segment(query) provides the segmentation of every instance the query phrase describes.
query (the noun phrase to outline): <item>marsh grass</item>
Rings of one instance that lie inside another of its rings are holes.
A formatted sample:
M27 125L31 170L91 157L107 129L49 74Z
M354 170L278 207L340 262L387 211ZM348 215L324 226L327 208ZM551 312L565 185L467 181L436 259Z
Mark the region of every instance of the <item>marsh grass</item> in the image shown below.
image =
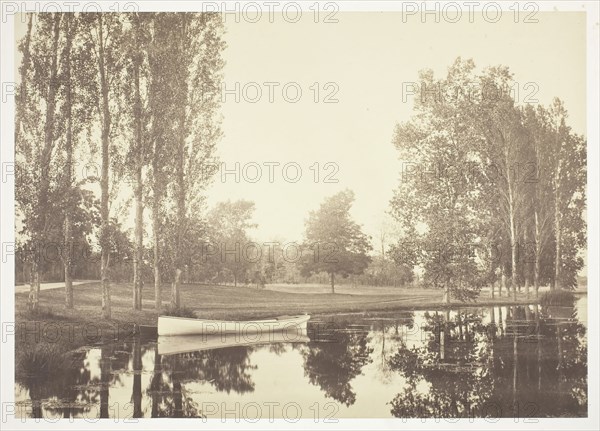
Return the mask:
M33 344L29 349L21 351L17 351L16 360L17 375L26 378L41 378L58 373L65 368L67 361L64 346L57 343L54 344L46 343Z

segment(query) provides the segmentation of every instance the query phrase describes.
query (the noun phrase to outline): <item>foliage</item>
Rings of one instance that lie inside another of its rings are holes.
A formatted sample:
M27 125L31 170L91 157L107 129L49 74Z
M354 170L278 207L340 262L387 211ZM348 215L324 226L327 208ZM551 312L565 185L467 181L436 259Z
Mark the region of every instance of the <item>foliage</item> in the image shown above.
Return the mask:
M168 306L163 310L162 315L169 316L178 317L197 318L196 314L193 309L184 306L176 307Z
M256 223L251 222L254 210L254 202L244 200L228 201L217 203L207 216L209 231L208 235L209 241L202 244L203 249L201 255L206 267L207 274L214 279L223 279L227 281L231 280L236 284L240 281L245 281L257 260L251 246L252 242L248 231L256 227Z
M372 249L369 237L363 233L360 226L350 218L350 209L355 195L349 190L345 190L328 198L323 202L318 210L310 213L306 225L304 244L304 250L301 262L301 274L306 276L313 273L326 272L331 276L332 290L334 286L334 275L338 274L345 278L351 274L362 274L372 260L368 254Z
M416 266L423 271L425 284L445 289L452 296L462 300L475 298L481 286L508 279L515 295L518 286L532 284L537 289L542 282L570 289L576 285L576 275L584 264L580 253L586 242L586 226L582 217L585 207L586 163L585 139L573 133L566 124L566 109L557 98L549 108L518 107L510 89L514 87L512 75L506 66L490 67L481 74L476 74L474 62L458 58L443 79L435 79L431 71L420 72L421 88L444 89L440 92L424 92L415 104L415 114L411 120L396 127L394 142L403 163L401 181L390 204L392 214L402 226L403 237L389 249L396 262ZM479 93L471 93L473 88L481 89Z

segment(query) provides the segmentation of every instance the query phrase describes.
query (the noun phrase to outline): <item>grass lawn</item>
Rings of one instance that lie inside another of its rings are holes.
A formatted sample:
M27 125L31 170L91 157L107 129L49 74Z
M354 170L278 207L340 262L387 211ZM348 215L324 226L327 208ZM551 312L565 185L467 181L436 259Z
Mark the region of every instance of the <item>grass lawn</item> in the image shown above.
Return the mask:
M403 288L340 285L336 287L336 293L331 295L329 286L321 285L269 285L264 290L251 287L241 287L192 284L181 284L181 305L193 310L199 318L240 320L286 314L326 314L338 312L356 312L385 310L429 308L433 306L442 306L442 291L438 290L411 287ZM63 288L40 291L40 308L42 312L61 320L79 320L89 322L101 322L101 286L98 281L74 286L74 310L64 309L64 292ZM148 284L144 286L142 311L132 310L132 285L128 283L111 283L112 315L114 322L145 324L149 325L156 324L157 314L154 309L154 298L153 285ZM28 293L16 293L15 300L17 321L28 319L27 304ZM485 292L475 305L511 302L511 298L504 297L491 300ZM168 306L170 298L170 285L164 284L162 295L163 306ZM525 299L524 294L519 294L519 303ZM467 304L454 302L454 306Z
M298 286L288 285L273 285L263 289L248 287L221 286L192 284L181 284L181 304L187 308L192 309L198 318L239 320L272 317L278 315L307 313L313 315L323 315L337 313L365 312L436 308L448 306L442 303L442 292L438 290L418 288L356 287L345 285L336 286L336 294L331 294L329 286L315 285ZM115 283L111 284L112 310L112 320L104 320L101 316L101 286L98 281L74 286L74 310L64 309L64 292L63 288L40 291L40 312L33 317L27 310L27 293L15 293L17 351L37 347L43 343L60 344L66 350L71 350L80 346L93 344L107 338L112 339L130 335L133 324L156 325L158 316L154 309L153 284L146 285L143 294L143 311L132 310L132 285L128 283ZM504 297L491 300L485 293L475 305L512 303L512 299ZM170 285L164 284L163 289L163 306L169 306ZM57 331L61 333L59 341L54 341L54 335ZM525 297L521 294L518 302L525 302ZM465 305L461 303L454 303L450 306ZM42 333L41 339L35 336Z

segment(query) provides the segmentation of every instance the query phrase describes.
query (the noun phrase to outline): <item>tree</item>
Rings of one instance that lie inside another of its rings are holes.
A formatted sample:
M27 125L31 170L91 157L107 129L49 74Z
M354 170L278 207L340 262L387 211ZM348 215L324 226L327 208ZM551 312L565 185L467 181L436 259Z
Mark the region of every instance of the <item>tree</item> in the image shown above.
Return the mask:
M151 18L148 14L133 13L128 15L130 26L127 33L127 56L129 60L125 71L127 75L123 81L125 98L131 109L128 113L128 125L131 135L128 150L128 175L132 180L134 200L135 216L134 238L135 250L133 261L133 292L132 303L133 309L142 310L143 270L143 257L144 247L143 243L144 231L143 221L144 205L143 199L144 191L144 169L149 162L148 133L147 126L149 115L147 89L148 77L147 55L150 36L149 26Z
M511 278L511 290L516 301L518 276L518 256L519 244L524 227L526 191L531 180L524 175L524 168L522 161L526 152L526 146L525 131L522 125L521 111L516 107L515 102L511 95L502 89L512 88L512 76L506 67L491 67L482 78L482 84L484 88L495 88L501 90L496 97L485 97L479 107L481 128L486 144L481 154L495 169L495 194L499 200L500 214L510 242L511 258L510 262Z
M347 278L348 274L362 274L372 259L368 254L372 249L370 238L361 231L361 227L350 218L350 210L354 197L354 193L347 189L328 198L323 202L318 210L310 213L306 225L304 246L309 253L303 254L301 262L301 273L306 276L314 273L325 272L329 274L331 285L331 293L335 293L335 273Z
M232 277L235 287L240 280L245 281L247 273L255 260L254 252L248 231L258 226L251 221L254 210L254 202L244 200L232 201L228 200L217 204L208 214L207 219L211 231L210 238L210 244L207 244L204 251L207 265L212 267L212 273L218 276L224 273Z
M85 183L86 179L76 184L74 174L74 157L81 141L83 132L87 132L90 126L93 110L89 85L93 80L90 69L87 65L92 59L82 43L83 34L81 20L78 14L64 14L63 22L64 46L62 51L61 72L62 91L60 96L63 101L62 108L59 112L60 122L65 125L61 129L61 149L65 159L56 159L57 164L64 163L64 168L59 185L61 189L60 210L64 218L63 225L63 258L65 289L65 308L73 308L73 289L72 285L73 257L73 223L72 216L77 210L78 203L82 201L80 186ZM58 157L63 157L59 152Z
M21 157L17 157L17 201L25 216L25 223L31 236L35 255L32 261L32 275L29 301L29 309L35 312L38 308L40 285L42 273L41 258L45 253L47 242L46 234L50 228L47 217L52 211L53 200L52 195L56 188L56 173L53 169L52 157L57 141L57 125L56 116L60 86L59 74L61 22L62 15L58 13L40 14L36 17L36 29L32 30L32 14L29 19L27 34L20 48L23 53L23 62L20 69L21 79L17 110L16 147Z
M65 143L66 159L65 170L67 171L65 182L68 189L72 186L73 157L73 104L72 100L73 96L71 77L71 55L73 40L75 32L72 25L72 15L68 13L65 17L65 27L66 43L64 55L64 63L65 101L65 116L67 120L67 127ZM66 308L73 308L72 263L70 257L70 253L66 253L67 257L64 260L65 292L65 304ZM72 242L71 233L72 227L70 213L67 212L64 223L64 246L67 250L72 248Z
M486 220L480 210L481 198L485 190L477 168L482 163L478 155L482 142L482 137L473 121L475 106L472 99L457 91L473 87L473 61L463 61L459 57L448 70L447 76L443 79L435 79L431 71L423 71L420 75L422 89L450 89L446 95L425 92L415 103L416 114L409 122L397 125L393 141L403 161L403 170L400 183L390 204L391 212L402 228L403 236L391 252L398 264L420 266L424 271L424 284L444 289L447 302L453 297L465 300L476 297L481 287L484 271L477 254Z
M221 136L220 121L217 114L220 103L219 93L221 78L220 73L224 63L220 55L225 45L222 39L223 23L217 14L175 13L177 31L174 35L174 50L177 57L175 63L178 66L173 77L175 84L176 121L178 128L175 140L175 165L172 192L175 203L176 233L176 243L174 260L175 270L171 296L171 305L178 308L180 304L179 293L184 258L183 253L184 238L187 234L190 217L199 211L202 200L201 192L211 179L205 167L213 158L216 143Z
M552 221L553 217L552 206L552 193L551 182L548 174L551 170L553 154L551 148L547 143L549 131L549 112L543 107L539 105L536 111L530 105L524 109L524 125L526 129L528 144L532 152L532 160L535 167L535 180L531 185L530 196L530 213L533 219L533 285L535 294L537 298L541 281L541 262L548 243L552 236Z
M549 110L550 138L548 142L553 154L553 164L551 174L551 183L554 201L554 266L555 274L551 288L575 288L577 284L576 275L583 265L583 261L578 255L578 250L586 244L585 223L582 218L582 214L585 208L586 166L587 162L586 153L587 142L584 138L573 133L566 123L567 112L563 102L555 98Z
M158 313L162 306L161 267L161 232L164 215L164 201L167 186L171 180L167 167L173 156L171 147L166 144L170 142L176 142L177 134L172 125L177 123L177 110L174 96L177 90L173 87L176 81L170 78L175 75L177 57L175 47L175 32L177 28L174 14L160 13L153 16L151 28L151 39L148 50L148 66L149 70L148 99L150 114L151 179L152 199L153 268L154 267L155 308Z
M101 219L100 236L101 258L102 310L102 316L108 320L111 316L111 300L109 270L110 240L109 234L110 224L109 201L109 173L111 153L111 135L117 129L113 123L119 111L117 87L122 76L123 58L123 53L120 48L122 44L122 16L115 14L92 13L87 18L87 36L88 48L94 52L96 72L96 81L95 102L101 133L101 176L100 180L101 198Z

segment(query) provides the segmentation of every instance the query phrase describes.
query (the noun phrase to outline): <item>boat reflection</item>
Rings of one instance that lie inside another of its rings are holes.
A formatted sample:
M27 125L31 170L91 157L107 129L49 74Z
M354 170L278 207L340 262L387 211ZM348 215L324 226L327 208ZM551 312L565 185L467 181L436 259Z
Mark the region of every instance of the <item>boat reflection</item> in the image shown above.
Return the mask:
M157 344L158 355L170 355L242 346L254 346L277 343L306 343L310 341L305 330L298 330L296 331L270 331L247 334L233 334L233 333L217 335L192 335L170 336L159 336Z

